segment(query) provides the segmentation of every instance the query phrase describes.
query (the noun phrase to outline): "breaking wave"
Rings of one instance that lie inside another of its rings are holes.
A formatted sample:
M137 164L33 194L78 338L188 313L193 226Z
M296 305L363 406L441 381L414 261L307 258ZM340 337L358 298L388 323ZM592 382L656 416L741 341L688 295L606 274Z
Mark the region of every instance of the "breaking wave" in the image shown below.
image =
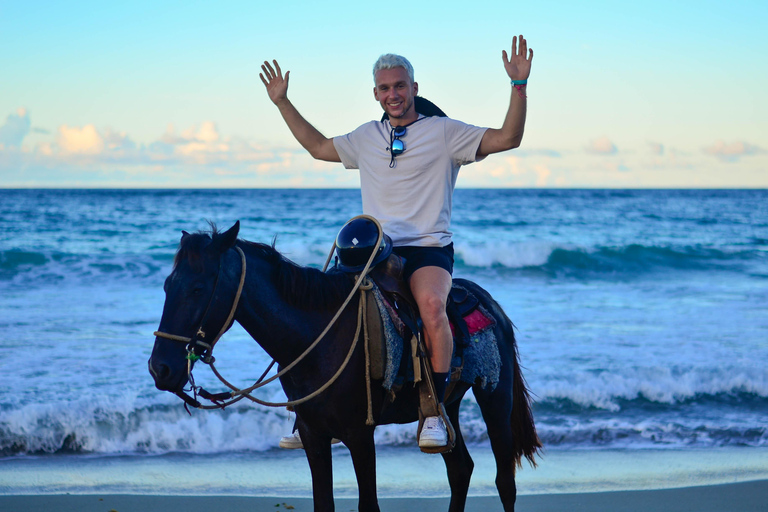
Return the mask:
M694 371L679 376L669 372L640 370L623 375L581 376L532 384L536 395L534 411L540 436L547 445L592 448L601 447L768 446L768 428L764 412L768 409L768 370L757 369L736 375L717 375ZM160 454L178 452L202 454L270 450L276 448L280 437L290 432L293 419L285 410L246 405L221 411L192 411L191 416L174 397L163 397L164 403L148 403L130 396L87 399L57 403L21 405L0 410L0 456L59 453L124 454ZM468 392L461 413L461 431L469 444L487 442L487 431L475 399ZM397 446L415 444L415 424L382 426L376 430L377 444Z
M456 251L458 262L467 267L477 267L537 270L547 274L569 276L606 274L611 275L624 273L629 274L668 270L706 270L712 268L720 270L742 270L754 265L765 265L768 260L768 255L758 248L736 249L729 251L705 247L691 246L674 248L633 244L616 247L583 248L538 242L518 243L500 243L477 247L459 246Z
M729 251L704 247L660 247L635 244L619 247L580 248L543 242L513 243L499 242L482 246L458 245L456 249L456 265L469 270L476 268L495 268L539 272L551 276L571 277L645 273L668 270L684 271L723 270L767 272L768 252L753 248ZM161 281L170 270L175 248L171 250L156 251L146 254L117 254L113 253L83 254L26 251L17 249L0 251L0 281L21 281L42 285L60 282L88 284L98 282L102 279L135 281L148 284ZM290 243L278 247L286 256L303 265L320 266L326 257L328 248L319 244L305 246L299 243Z

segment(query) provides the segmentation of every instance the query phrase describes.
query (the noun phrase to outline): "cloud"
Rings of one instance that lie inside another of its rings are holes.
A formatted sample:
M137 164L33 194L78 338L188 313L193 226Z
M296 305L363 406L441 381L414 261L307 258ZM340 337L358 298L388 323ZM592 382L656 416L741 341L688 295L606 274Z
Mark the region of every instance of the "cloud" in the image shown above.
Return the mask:
M597 139L592 140L586 149L587 152L595 154L609 155L618 153L617 147L606 137L602 137Z
M7 118L5 123L0 128L0 146L8 148L19 148L27 134L30 132L31 123L28 111L24 108L19 108L15 114L10 114Z
M342 171L339 165L316 161L300 147L269 146L240 137L224 136L213 121L205 121L179 131L171 125L156 139L146 144L136 144L127 133L108 128L103 129L91 124L80 126L61 125L47 140L40 141L33 147L7 147L0 151L0 180L4 185L33 186L41 184L64 186L81 186L86 183L101 186L177 186L181 184L230 187L287 186L323 187L328 186L351 187L359 181L355 173ZM22 116L13 115L8 118L28 117L24 111ZM9 140L15 144L18 138Z
M766 152L762 148L742 141L738 141L728 144L722 140L718 140L712 144L703 148L702 151L706 154L714 156L724 161L731 162L738 161L739 158L746 155L753 155Z
M551 170L546 166L542 164L537 164L539 165L534 166L534 170L537 176L536 183L536 187L543 187L548 184L548 180L551 174Z
M104 140L93 125L87 125L81 128L63 125L58 128L57 144L63 153L70 154L76 154L93 155L101 153L105 149L105 144Z
M274 152L238 137L222 137L215 123L211 121L205 121L178 133L173 125L168 125L166 130L157 141L150 144L147 149L148 157L157 160L172 160L191 164L206 165L218 163L235 163L268 161L275 158Z
M47 135L31 127L29 111L19 108L0 128L0 182L4 186L57 186L176 187L180 186L251 187L354 187L359 185L359 173L346 171L338 164L316 161L297 144L277 145L222 133L215 122L208 120L180 129L171 125L156 132L156 136L139 143L124 131L87 124L78 126L62 125ZM608 137L591 140L582 150L557 150L545 147L520 149L473 164L460 174L460 186L497 187L690 186L766 186L765 163L768 151L746 142L717 142L709 146L681 149L654 141L640 139L637 147L618 149ZM740 169L734 169L730 162L754 154Z
M518 149L514 150L515 155L520 157L539 156L544 156L548 157L559 158L563 156L559 151L552 149L541 148L539 149Z
M665 148L663 144L649 141L647 144L648 144L648 148L649 150L652 154L660 156L664 154Z
M549 164L553 161L547 157L531 158L522 158L515 154L504 156L499 155L495 158L489 158L471 165L470 170L460 172L460 186L481 187L543 187L551 185L553 178L553 171Z
M183 132L178 137L172 132L166 131L165 138L169 141L173 141L174 154L187 157L193 161L203 165L212 161L230 160L233 155L229 141L222 140L217 127L212 121L206 121L197 126L191 127Z
M214 123L209 120L177 133L173 125L169 125L165 132L156 140L147 145L138 145L124 132L117 131L110 128L100 129L91 124L80 127L60 126L54 143L47 142L39 144L35 149L35 153L66 161L76 161L80 164L120 164L124 166L139 165L199 165L204 166L268 160L275 157L274 153L261 150L258 146L238 138L223 138Z
M610 172L627 172L632 169L622 162L605 162L602 166L602 168Z
M173 124L168 125L164 134L160 137L159 141L165 144L176 146L181 146L191 144L210 144L219 141L221 137L215 123L211 121L205 121L198 125L194 125L177 135Z
M108 128L102 133L102 139L105 146L105 151L113 152L117 152L133 150L136 148L136 144L129 138L125 132L118 132Z

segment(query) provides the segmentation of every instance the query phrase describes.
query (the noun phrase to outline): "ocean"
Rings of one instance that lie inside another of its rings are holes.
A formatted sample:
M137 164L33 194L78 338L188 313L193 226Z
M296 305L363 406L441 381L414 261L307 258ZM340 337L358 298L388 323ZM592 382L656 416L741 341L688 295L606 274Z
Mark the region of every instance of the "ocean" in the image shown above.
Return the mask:
M455 276L475 280L490 291L515 323L524 373L535 397L534 414L546 452L538 468L519 472L519 493L638 488L768 478L768 190L581 190L457 189L454 197L453 228L456 253ZM358 190L0 190L0 494L116 492L310 495L309 473L301 452L278 449L279 436L289 433L293 420L289 411L242 403L223 411L185 411L179 398L155 388L146 367L163 306L163 280L169 274L181 231L207 230L209 220L224 229L241 220L240 238L270 243L298 264L322 267L339 227L362 210ZM378 427L376 436L381 495L448 495L441 458L418 453L413 425ZM251 383L271 360L238 325L216 347L217 367L235 382ZM471 494L495 494L492 456L480 412L469 392L462 409L462 430L477 464ZM354 495L354 480L345 447L335 447L337 495ZM224 391L216 379L200 367L195 379L210 391ZM278 384L261 390L262 399L281 401L284 397Z

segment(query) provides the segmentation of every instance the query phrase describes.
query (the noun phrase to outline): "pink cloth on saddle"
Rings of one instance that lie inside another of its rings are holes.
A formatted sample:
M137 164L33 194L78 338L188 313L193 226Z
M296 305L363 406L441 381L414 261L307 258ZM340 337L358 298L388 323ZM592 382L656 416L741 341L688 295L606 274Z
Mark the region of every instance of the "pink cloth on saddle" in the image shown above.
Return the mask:
M493 324L494 320L489 318L478 308L473 311L468 315L463 318L467 324L469 334L472 335L485 329ZM452 334L455 336L455 328L452 321L450 325Z

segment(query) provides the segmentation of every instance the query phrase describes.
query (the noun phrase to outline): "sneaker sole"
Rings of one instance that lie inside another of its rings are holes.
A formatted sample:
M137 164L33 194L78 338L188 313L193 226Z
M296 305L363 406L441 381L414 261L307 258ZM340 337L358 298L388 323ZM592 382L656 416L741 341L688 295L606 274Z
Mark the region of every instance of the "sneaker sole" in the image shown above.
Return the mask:
M278 446L283 449L304 449L303 443L285 442L281 440ZM342 442L338 439L331 439L331 444L338 444Z
M419 446L420 451L424 453L434 454L439 453L447 453L451 452L454 447L448 444L441 446L428 446L430 447L424 446L425 447Z

